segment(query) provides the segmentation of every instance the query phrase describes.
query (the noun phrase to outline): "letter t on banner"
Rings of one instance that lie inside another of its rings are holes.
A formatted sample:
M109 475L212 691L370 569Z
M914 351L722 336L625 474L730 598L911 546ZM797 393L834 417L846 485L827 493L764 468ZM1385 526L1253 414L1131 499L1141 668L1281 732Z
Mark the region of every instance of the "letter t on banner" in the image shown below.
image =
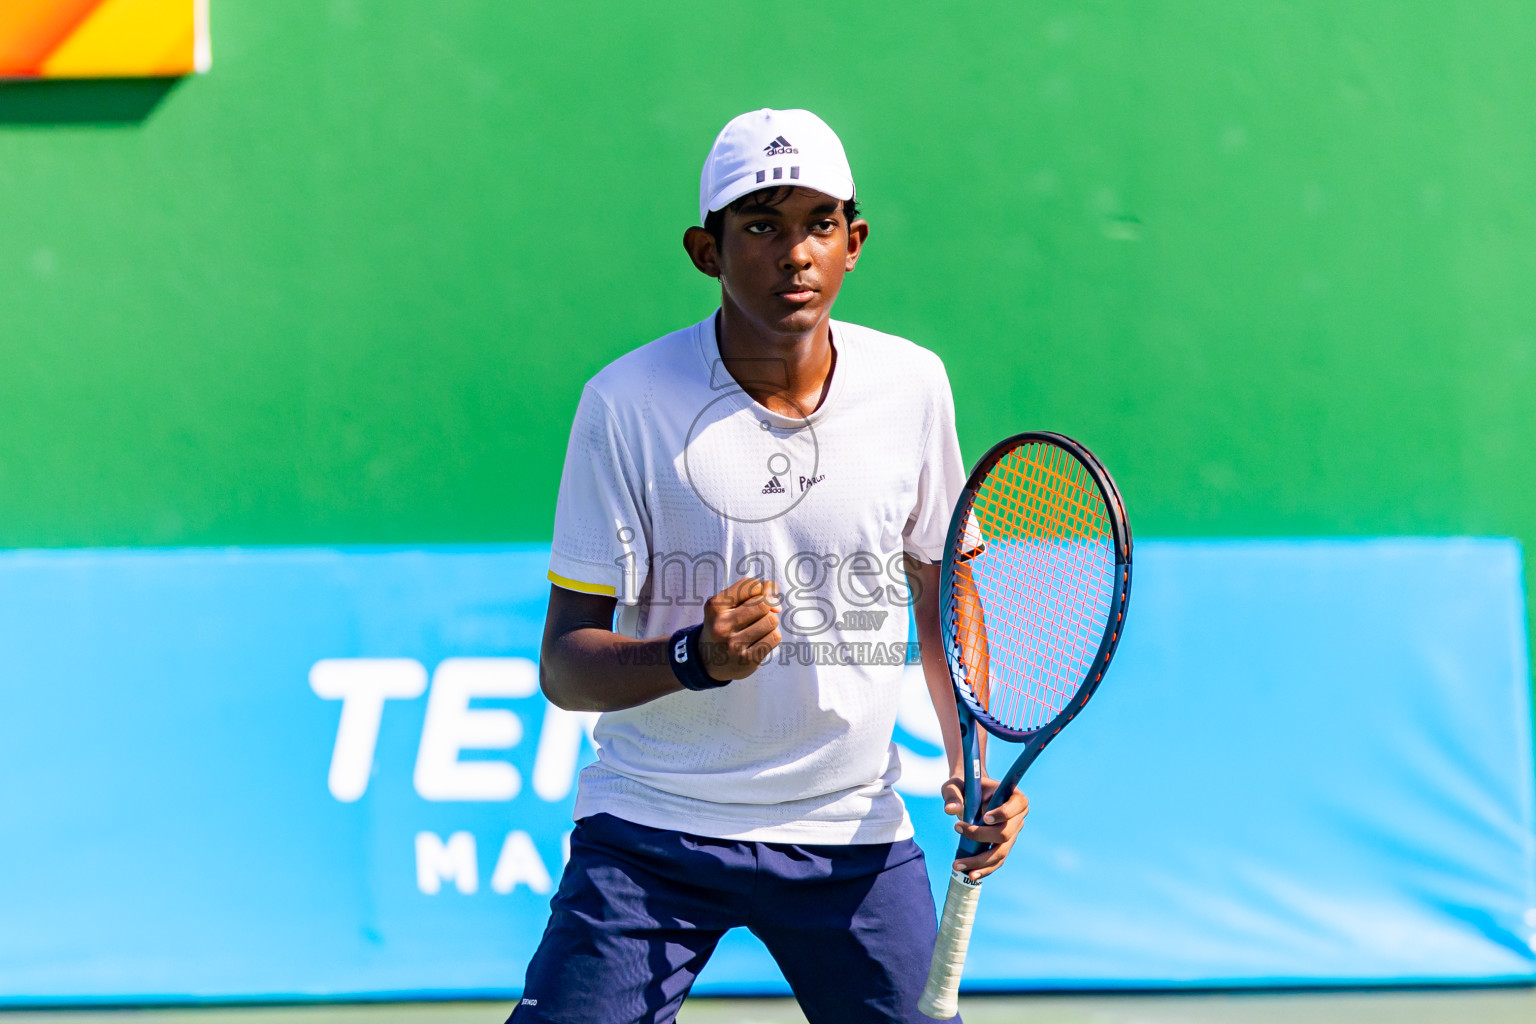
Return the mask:
M389 699L414 699L426 690L427 677L425 667L414 659L359 659L324 659L315 663L309 674L310 687L320 698L343 701L328 779L329 792L340 802L355 802L366 792L385 702Z

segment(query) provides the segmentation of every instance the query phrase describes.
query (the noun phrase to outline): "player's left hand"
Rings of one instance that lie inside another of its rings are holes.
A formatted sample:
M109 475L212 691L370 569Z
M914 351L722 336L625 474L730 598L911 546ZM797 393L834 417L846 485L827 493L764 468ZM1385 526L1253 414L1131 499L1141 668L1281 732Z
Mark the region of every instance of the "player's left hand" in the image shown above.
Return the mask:
M994 844L991 848L974 856L954 861L953 869L964 873L973 880L979 880L997 869L1006 860L1027 815L1029 807L1028 797L1020 790L1016 789L1000 807L990 810L980 826L959 820L955 827L957 834L979 843ZM945 812L959 818L964 814L963 779L951 778L941 789ZM983 804L991 797L999 784L996 780L984 777L979 781Z

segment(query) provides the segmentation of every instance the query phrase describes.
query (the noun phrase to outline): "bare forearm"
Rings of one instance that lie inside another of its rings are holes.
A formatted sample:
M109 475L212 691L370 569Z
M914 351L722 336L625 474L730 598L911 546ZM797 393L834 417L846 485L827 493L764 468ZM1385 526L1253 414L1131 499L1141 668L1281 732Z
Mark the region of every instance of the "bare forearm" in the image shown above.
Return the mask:
M940 629L936 620L925 628L922 617L917 618L917 631L924 677L940 726L946 758L952 775L962 771L962 758L957 710L948 668L943 656Z
M669 664L666 651L667 639L635 640L592 625L546 637L541 662L541 685L550 702L570 711L611 711L634 707L682 689Z
M578 711L612 711L635 707L683 689L669 657L671 638L635 639L612 632L616 602L612 597L581 593L553 586L541 651L541 686L547 698L561 708ZM779 643L776 586L772 583L746 577L705 601L702 622L688 644L694 660L685 662L691 689L707 689L750 676Z
M947 761L952 775L957 774L963 769L958 717L948 667L944 657L939 609L939 566L908 561L907 571L914 598L913 611L925 682L939 722Z

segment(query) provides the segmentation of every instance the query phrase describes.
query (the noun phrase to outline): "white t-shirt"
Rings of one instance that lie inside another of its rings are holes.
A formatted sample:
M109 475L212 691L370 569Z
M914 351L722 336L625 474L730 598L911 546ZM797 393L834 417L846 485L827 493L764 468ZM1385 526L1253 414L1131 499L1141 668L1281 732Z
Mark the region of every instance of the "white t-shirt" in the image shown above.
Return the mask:
M702 602L744 575L775 580L782 594L781 647L751 676L715 690L675 692L638 707L601 714L594 731L599 757L580 776L575 817L605 812L639 824L722 838L801 843L877 843L910 837L911 825L893 784L900 770L892 736L907 648L910 599L901 560L904 549L927 563L940 561L952 508L965 481L948 378L938 356L905 340L834 320L835 368L826 399L808 418L786 418L752 401L720 361L713 317L623 355L588 382L576 413L557 502L550 577L560 587L618 597L617 631L638 638L664 637L702 620ZM782 365L767 359L751 376L783 382Z

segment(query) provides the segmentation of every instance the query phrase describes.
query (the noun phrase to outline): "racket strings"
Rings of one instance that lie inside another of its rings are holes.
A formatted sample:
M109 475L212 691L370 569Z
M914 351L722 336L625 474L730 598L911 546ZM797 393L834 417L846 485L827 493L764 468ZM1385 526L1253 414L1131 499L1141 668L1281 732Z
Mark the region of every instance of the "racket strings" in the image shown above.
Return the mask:
M970 587L975 595L961 600L952 591L946 611L965 682L979 706L1000 723L1019 732L1039 728L1055 718L1084 684L1102 638L1114 586L1114 541L1108 511L1098 487L1084 465L1057 445L1029 442L1007 453L989 472L972 497L969 513L986 546L967 562L961 585Z

